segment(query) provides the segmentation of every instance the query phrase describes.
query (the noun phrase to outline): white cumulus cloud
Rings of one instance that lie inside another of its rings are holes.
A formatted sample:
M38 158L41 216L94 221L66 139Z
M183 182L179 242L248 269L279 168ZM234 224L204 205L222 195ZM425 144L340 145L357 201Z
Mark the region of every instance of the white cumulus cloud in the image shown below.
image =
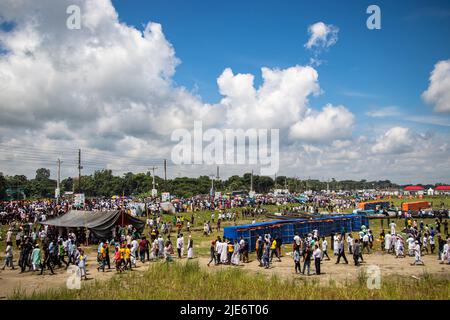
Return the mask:
M254 76L250 74L233 74L232 70L227 68L217 80L220 92L224 97L220 103L226 113L227 123L230 126L244 128L250 127L257 128L276 128L280 129L288 127L300 119L307 108L308 100L309 96L320 94L320 88L318 82L318 73L314 68L307 66L295 66L285 69L276 69L262 68L262 74L263 84L257 90L254 86Z
M320 49L321 48L326 48L331 46L335 44L338 40L338 36L339 28L333 25L329 24L328 25L323 22L318 22L313 24L308 27L308 32L310 36L308 42L304 45L307 49L311 49L315 47Z
M414 148L414 139L409 129L404 127L393 127L385 132L383 135L378 138L376 143L371 149L372 153L383 154L400 154L405 153L412 152Z
M342 139L350 136L352 128L354 124L355 118L353 114L349 110L343 106L335 106L328 104L319 112L310 111L308 115L303 119L295 123L290 129L289 135L291 139L297 139L307 141L318 141Z
M423 91L422 97L426 103L433 105L436 112L450 112L450 60L445 60L439 62L435 65L430 77L430 83L428 88L424 93Z

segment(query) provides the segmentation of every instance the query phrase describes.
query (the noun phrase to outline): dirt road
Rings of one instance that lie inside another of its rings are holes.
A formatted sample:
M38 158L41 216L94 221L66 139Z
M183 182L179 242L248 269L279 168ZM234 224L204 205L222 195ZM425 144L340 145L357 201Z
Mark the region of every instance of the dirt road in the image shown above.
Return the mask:
M450 280L450 265L439 264L436 255L423 255L424 266L413 266L409 265L415 258L407 257L398 259L391 255L384 254L380 252L373 253L364 255L365 262L358 267L353 266L351 256L346 256L350 264L335 264L337 257L331 256L331 261L323 261L321 267L323 274L319 276L314 275L314 262L311 266L311 277L295 274L293 261L291 257L286 255L282 257L282 261L278 262L275 258L270 269L260 267L258 261L251 254L251 262L238 266L207 266L209 258L203 257L197 258L201 267L211 272L226 268L239 268L251 272L269 276L273 274L286 279L295 278L303 281L317 280L322 285L328 285L332 279L338 285L344 284L346 280L353 281L357 279L360 271L370 266L376 266L380 268L381 276L398 275L409 277L421 278L425 272L430 274L443 276ZM0 270L0 299L5 299L19 289L23 290L29 294L39 291L66 286L66 282L70 275L63 269L55 269L56 275L50 275L49 271L45 271L44 275L40 277L39 273L27 272L20 274L18 270ZM96 281L108 279L117 273L114 269L98 273L95 252L90 252L88 256L88 281L82 281L82 285ZM151 263L147 262L143 264L139 262L135 272L144 272Z

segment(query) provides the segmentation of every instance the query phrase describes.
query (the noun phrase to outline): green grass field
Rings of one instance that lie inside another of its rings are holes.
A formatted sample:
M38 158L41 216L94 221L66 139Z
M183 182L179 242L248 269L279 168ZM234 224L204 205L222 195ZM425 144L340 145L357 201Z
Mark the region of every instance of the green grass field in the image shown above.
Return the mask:
M250 300L254 299L263 300L269 299L292 300L343 299L347 300L362 299L443 299L448 300L450 296L450 281L426 274L419 280L397 277L384 278L379 290L368 290L366 276L362 273L358 276L358 280L346 283L344 288L331 281L328 286L320 286L317 281L283 280L275 276L269 278L261 275L251 274L237 268L226 269L215 272L208 272L201 269L197 262L188 261L184 263L172 263L160 262L152 264L147 272L141 273L132 273L115 276L109 280L85 285L80 290L58 289L27 295L20 291L16 291L9 299L37 299L42 300L75 299L155 299L167 300L174 299L210 300L231 299Z
M110 280L86 283L81 290L55 289L28 295L20 291L8 298L17 299L197 299L201 300L206 299L450 299L450 281L431 274L424 274L419 280L398 276L383 277L381 290L367 290L364 273L358 276L358 280L345 283L344 288L332 281L326 286L319 285L315 278L310 281L303 281L297 278L289 281L275 276L269 277L245 271L238 268L230 268L213 272L208 272L201 269L196 260L185 263L153 263L148 271L113 276ZM203 236L203 223L211 218L211 211L198 211L194 213L196 222L191 233L195 247L195 257L209 257L209 244L211 240L223 235L223 229L219 233L213 223L213 233L208 236ZM388 231L388 220L370 220L370 226L376 240L382 228ZM424 201L433 201L434 204L443 202L450 208L450 198L425 198ZM397 223L397 232L404 228L404 219L389 219ZM282 210L285 206L265 206L270 213ZM240 214L236 224L252 223L250 219L241 219ZM434 219L424 219L424 223L434 227ZM291 243L284 245L283 253L291 250ZM234 221L224 221L222 227L234 225ZM1 255L4 256L5 240L0 245ZM0 226L4 238L8 226ZM173 216L164 214L164 221L172 220ZM264 216L256 217L257 221L270 220ZM94 245L88 248L88 252L93 252L98 248ZM374 250L381 250L377 241L374 245ZM181 214L190 219L192 212ZM185 243L187 240L187 233L184 227ZM147 227L144 231L147 235L149 231ZM254 252L249 257L254 260ZM174 229L171 238L175 237ZM401 200L393 201L400 204ZM15 249L16 260L18 253Z

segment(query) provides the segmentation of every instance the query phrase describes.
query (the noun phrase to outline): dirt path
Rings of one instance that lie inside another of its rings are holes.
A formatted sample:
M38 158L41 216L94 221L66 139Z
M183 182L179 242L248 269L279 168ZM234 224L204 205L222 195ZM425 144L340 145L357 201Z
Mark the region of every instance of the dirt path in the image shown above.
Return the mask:
M380 269L381 276L397 275L411 277L421 278L425 272L430 274L444 276L450 280L450 265L438 264L437 255L426 255L421 258L425 264L424 266L411 266L410 263L415 259L410 257L396 259L395 256L384 254L380 252L363 255L365 262L358 266L354 266L352 257L347 254L348 265L341 260L340 264L335 264L337 258L330 255L331 261L324 260L321 265L322 276L315 276L314 262L311 263L311 273L314 276L306 276L299 274L295 274L293 259L289 256L283 256L280 263L275 257L270 269L265 269L259 266L259 262L254 258L247 264L241 264L238 268L259 274L268 275L276 275L283 278L315 279L321 283L319 284L328 285L332 279L338 284L342 284L347 280L352 281L356 280L361 270L366 270L370 266L378 266ZM223 268L236 268L236 266L226 266L222 265L216 266L211 265L207 270L219 270ZM209 262L209 258L199 258L201 266L205 266ZM303 269L303 263L301 265Z
M44 270L44 275L39 275L39 271L20 273L17 265L17 261L14 261L16 269L12 271L8 268L4 270L0 270L0 299L6 299L17 290L25 291L28 295L34 292L44 291L50 289L55 289L65 287L68 278L73 274L63 268L58 269L57 266L54 270L56 275L51 275L50 270ZM110 279L116 272L113 265L111 265L112 269L102 272L98 272L97 269L96 254L92 252L87 254L87 276L88 280L82 281L82 285L85 283L91 283L98 280L100 281ZM138 261L137 267L133 269L137 272L144 272L151 263L147 262L144 264Z
M270 270L259 267L258 261L251 254L251 262L237 267L220 265L207 267L208 257L200 257L196 259L204 270L212 272L226 268L240 268L246 271L269 276L273 274L286 279L296 278L302 281L318 280L321 285L328 285L332 279L340 286L347 280L352 281L357 280L360 270L372 265L379 266L381 273L381 277L389 275L399 275L403 276L421 278L425 272L446 277L450 282L450 265L439 264L436 255L426 255L422 257L426 266L410 266L414 258L409 257L397 259L391 255L376 252L364 255L365 263L358 267L352 265L352 258L348 256L349 265L342 263L335 265L336 257L331 256L331 261L323 261L321 267L323 274L319 276L313 275L309 277L295 274L293 261L291 257L285 255L279 263L275 258ZM43 276L32 272L19 273L18 269L0 271L0 299L5 299L19 289L24 290L27 294L66 286L66 282L70 274L64 268L55 270L56 275L50 275L49 271L45 271ZM97 266L95 252L89 252L88 257L88 280L81 283L91 283L98 280L102 281L110 278L116 274L114 268L103 273L96 270ZM151 263L147 262L143 264L139 261L135 272L144 272ZM310 274L314 274L314 264L312 263Z

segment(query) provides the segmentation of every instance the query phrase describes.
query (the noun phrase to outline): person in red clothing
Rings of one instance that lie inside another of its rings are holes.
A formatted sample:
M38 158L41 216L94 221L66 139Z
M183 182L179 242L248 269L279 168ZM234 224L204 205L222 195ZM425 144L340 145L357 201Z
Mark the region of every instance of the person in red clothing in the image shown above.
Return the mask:
M146 237L142 237L141 241L139 243L139 252L140 260L143 264L145 261L145 254L148 249L148 240L147 242Z
M118 246L115 247L114 259L116 267L116 271L121 273L123 271L122 262L121 254L120 250Z

